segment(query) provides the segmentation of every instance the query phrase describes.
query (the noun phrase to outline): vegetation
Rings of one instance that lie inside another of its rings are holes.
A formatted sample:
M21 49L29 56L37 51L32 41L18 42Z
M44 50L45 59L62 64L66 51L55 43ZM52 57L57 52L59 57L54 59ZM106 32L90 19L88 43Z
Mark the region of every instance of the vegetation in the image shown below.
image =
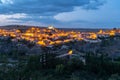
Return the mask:
M87 52L83 51L86 55L84 56L85 60L85 63L82 62L78 57L68 58L56 58L56 54L51 53L46 49L42 52L38 54L34 55L26 55L27 51L28 51L32 50L35 45L36 44L32 43L24 41L25 40L15 43L9 40L3 41L1 39L0 44L4 44L5 45L1 47L0 54L0 80L120 80L120 58L114 59L114 61L109 58L104 51L100 52L99 49L97 52L101 53L100 54L99 56L98 53L95 53L89 51ZM105 40L105 39L101 42L100 47L105 47L114 46L115 42L113 38L112 38ZM69 43L70 49L75 49L77 48L79 52L82 48L79 51L79 46L77 44ZM2 52L2 47L4 47L4 49ZM112 42L112 44L110 40L114 41ZM37 53L37 51L32 51L35 52ZM73 47L76 46L78 47ZM36 50L38 49L34 49ZM36 53L32 53L34 54ZM8 48L5 48L6 47Z
M105 56L96 57L96 56L90 53L88 54L90 55L86 55L86 64L85 66L82 62L78 62L78 60L76 59L72 59L66 62L63 62L59 60L55 59L53 60L57 61L56 66L54 63L54 66L48 66L48 65L52 65L52 63L47 65L45 66L44 64L44 68L42 65L45 63L41 63L40 60L40 56L30 56L27 61L27 63L22 63L24 62L20 61L16 64L12 65L8 65L7 63L4 63L4 65L0 66L0 80L119 80L120 78L119 73L120 75L120 63L117 63L109 61L109 59Z

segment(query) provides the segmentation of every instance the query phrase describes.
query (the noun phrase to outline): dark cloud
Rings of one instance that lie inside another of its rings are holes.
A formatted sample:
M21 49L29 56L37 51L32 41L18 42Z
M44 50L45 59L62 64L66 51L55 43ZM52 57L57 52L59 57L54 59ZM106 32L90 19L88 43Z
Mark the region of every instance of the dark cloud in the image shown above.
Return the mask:
M84 9L98 9L100 7L98 6L104 5L105 2L106 4L106 0L91 0L89 4L83 6Z
M85 21L81 20L82 21L66 22L62 22L57 20L52 16L54 16L60 13L67 12L72 12L75 8L76 7L80 7L86 10L90 9L91 10L95 10L97 9L104 4L106 0L0 0L0 15L4 14L4 20L3 25L5 21L7 23L9 24L10 21L11 25L13 23L17 23L15 24L21 23L19 24L25 23L29 23L27 24L34 22L32 23L37 24L41 23L47 25L51 24L52 25L59 26L57 27L63 26L67 26L65 27L69 26L69 27L74 25L79 24L79 22L85 23ZM15 14L19 14L20 18L16 18L18 17L18 15L12 15ZM24 16L22 17L20 17L20 16ZM72 24L73 23L75 24Z
M5 14L10 13L21 13L32 14L36 14L34 15L38 14L42 16L48 16L57 14L63 12L68 12L73 11L74 7L83 7L85 9L95 9L99 8L99 6L103 5L105 0L100 1L102 0L8 0L6 1L11 1L14 3L12 4L8 4L4 5L4 4L0 6L0 14L7 13Z

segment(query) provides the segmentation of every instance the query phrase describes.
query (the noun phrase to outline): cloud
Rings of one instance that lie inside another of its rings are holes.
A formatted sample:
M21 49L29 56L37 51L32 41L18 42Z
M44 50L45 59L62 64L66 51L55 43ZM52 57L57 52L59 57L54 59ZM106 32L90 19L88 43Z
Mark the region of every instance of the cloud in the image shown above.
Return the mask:
M0 14L0 18L8 19L13 18L26 18L27 14L21 13L20 14L18 13L16 14Z
M34 14L38 14L42 16L48 16L53 15L64 12L69 12L73 11L75 6L82 7L85 9L95 9L104 4L104 0L100 1L102 0L68 0L70 1L66 0L62 1L64 0L1 0L2 4L3 4L5 5L1 5L0 9L0 13L2 14L9 13L13 12L11 13L19 13Z
M90 10L91 9L98 9L100 6L105 4L106 2L106 0L90 0L89 4L84 5L83 8L86 9Z
M22 24L31 24L35 25L36 24L40 25L40 24L44 25L48 25L50 24L58 26L68 26L68 22L62 23L64 22L61 22L67 20L72 18L68 18L67 17L67 16L63 16L63 18L56 15L58 15L62 13L69 12L73 12L77 6L78 7L79 7L84 10L95 10L100 8L100 6L104 5L106 0L0 0L0 25L5 23L10 24L14 23L19 24L19 23ZM71 24L69 26L71 25L75 25L72 23L79 24L77 23L81 22L85 23L84 20L80 20L76 22L76 21L70 20L69 23L71 21ZM74 19L73 17L72 19ZM69 17L69 14L68 16ZM65 19L66 18L68 19ZM63 19L65 20L62 20Z
M5 4L13 4L13 1L11 0L1 0L0 3L4 5Z
M8 23L6 24L11 23L17 23L22 21L20 20L16 20L19 19L27 18L27 14L21 13L17 13L15 14L0 14L0 22L1 24L5 24Z
M40 17L36 16L33 16L33 14L31 18L31 15L30 15L23 13L16 13L14 14L0 14L0 25L20 25L18 24L23 25L36 25L36 26L40 25L47 26L47 25L49 22L50 17L51 19L53 18L49 16L49 17L47 16L41 16L43 17L39 16ZM45 23L46 21L46 25Z

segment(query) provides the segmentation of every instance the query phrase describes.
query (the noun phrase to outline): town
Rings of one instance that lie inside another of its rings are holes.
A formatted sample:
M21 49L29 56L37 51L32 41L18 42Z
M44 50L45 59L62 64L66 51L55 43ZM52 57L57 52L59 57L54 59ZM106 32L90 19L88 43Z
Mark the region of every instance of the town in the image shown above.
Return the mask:
M120 29L116 29L108 30L105 31L101 30L98 32L87 32L71 31L66 31L57 29L52 26L48 26L50 27L42 29L34 27L29 28L25 31L24 32L20 30L16 29L7 30L3 29L0 29L0 34L1 38L3 35L3 37L8 36L13 37L13 40L16 41L20 39L24 39L28 41L35 42L35 43L40 45L43 46L51 46L57 44L55 45L60 44L62 44L74 41L80 41L82 40L90 42L98 42L101 40L98 38L103 37L108 37L113 36L120 35Z

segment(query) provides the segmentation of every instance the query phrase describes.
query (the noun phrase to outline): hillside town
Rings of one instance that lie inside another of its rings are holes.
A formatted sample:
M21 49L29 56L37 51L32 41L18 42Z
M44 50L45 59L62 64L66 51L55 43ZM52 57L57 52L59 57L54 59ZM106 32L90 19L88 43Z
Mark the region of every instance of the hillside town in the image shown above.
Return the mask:
M50 27L42 29L34 27L29 28L25 31L24 32L20 30L16 29L12 29L8 30L4 29L0 29L0 33L1 39L3 35L3 37L8 36L13 37L13 40L16 41L22 39L24 39L28 41L35 42L35 43L40 45L43 46L49 46L54 45L67 43L69 42L80 41L84 40L84 41L93 43L100 42L100 39L97 37L108 37L118 35L120 34L120 30L118 29L107 30L105 31L101 30L98 32L87 32L71 31L66 31L57 29L52 26L48 26Z
M49 28L42 28L42 29L38 27L31 27L25 30L15 29L0 29L0 40L2 40L1 44L5 43L5 40L9 41L13 41L11 42L13 43L8 45L10 46L6 46L9 44L3 46L2 44L0 47L1 53L11 53L12 50L17 49L18 54L19 52L26 55L34 55L38 54L38 55L42 53L50 53L57 54L57 57L75 56L80 56L80 60L81 58L84 62L84 57L86 54L87 53L91 52L95 54L102 54L100 53L108 54L110 58L114 56L112 55L116 55L115 53L117 52L117 55L120 53L120 52L118 48L119 47L113 48L114 46L110 46L110 49L113 49L112 51L110 50L108 52L109 47L101 47L101 45L105 45L104 41L108 42L107 39L108 41L110 37L114 39L110 43L119 41L117 45L115 43L115 46L120 45L119 44L120 29L99 30L99 32L90 32L70 31L72 30L67 31L61 30L56 28L52 26L47 27ZM27 45L25 45L29 43L34 45L31 47L30 47ZM22 43L20 42L24 42L24 44ZM119 57L119 56L115 56L115 57Z

